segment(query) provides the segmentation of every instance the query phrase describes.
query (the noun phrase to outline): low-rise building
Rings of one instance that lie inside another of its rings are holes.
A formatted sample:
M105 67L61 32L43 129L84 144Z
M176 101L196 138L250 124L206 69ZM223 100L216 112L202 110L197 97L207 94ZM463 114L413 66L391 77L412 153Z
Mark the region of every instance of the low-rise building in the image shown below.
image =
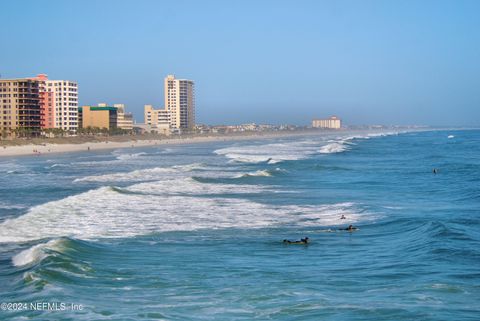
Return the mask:
M144 119L145 125L151 126L149 132L153 131L162 134L166 135L170 135L170 115L167 109L156 109L151 105L144 105Z
M341 127L341 121L338 117L334 116L331 117L327 119L314 119L312 122L312 127L316 128L333 129L340 129Z
M117 126L118 128L131 131L133 128L133 117L132 113L127 113L125 109L125 105L123 104L114 104L113 106L118 109L117 110Z
M81 121L80 123L82 128L86 128L90 127L95 128L101 128L112 129L117 128L117 108L109 106L83 106L78 109L79 118Z

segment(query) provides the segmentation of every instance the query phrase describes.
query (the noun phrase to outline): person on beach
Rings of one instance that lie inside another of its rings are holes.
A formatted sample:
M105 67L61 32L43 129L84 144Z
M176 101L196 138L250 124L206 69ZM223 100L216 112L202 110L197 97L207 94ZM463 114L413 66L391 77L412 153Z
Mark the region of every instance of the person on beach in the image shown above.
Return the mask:
M303 238L299 241L293 241L285 239L284 238L283 243L288 244L308 244L309 240L308 242L309 238L308 237L304 237L306 238Z

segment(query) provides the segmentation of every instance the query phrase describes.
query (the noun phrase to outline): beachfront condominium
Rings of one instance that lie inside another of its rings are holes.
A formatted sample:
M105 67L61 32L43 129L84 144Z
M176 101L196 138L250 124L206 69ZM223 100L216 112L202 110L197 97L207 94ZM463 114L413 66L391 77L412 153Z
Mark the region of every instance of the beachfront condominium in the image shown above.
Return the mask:
M41 112L42 114L40 99L40 81L30 78L20 78L18 79L0 79L0 134L3 138L15 136L36 136L40 134L41 130Z
M170 128L174 130L193 130L195 125L195 100L194 83L192 80L182 79L176 79L174 75L168 75L164 81L164 95L165 103L164 107L169 116Z
M161 134L170 135L170 121L169 112L165 109L156 109L151 105L144 105L144 119L145 125L148 125L151 131L157 132Z
M334 116L331 117L327 119L314 119L312 122L312 127L316 128L331 129L340 129L341 127L341 121L338 117Z
M72 133L76 132L78 125L78 85L76 81L62 80L49 80L46 74L39 74L34 79L40 81L40 100L42 107L42 128L57 128Z

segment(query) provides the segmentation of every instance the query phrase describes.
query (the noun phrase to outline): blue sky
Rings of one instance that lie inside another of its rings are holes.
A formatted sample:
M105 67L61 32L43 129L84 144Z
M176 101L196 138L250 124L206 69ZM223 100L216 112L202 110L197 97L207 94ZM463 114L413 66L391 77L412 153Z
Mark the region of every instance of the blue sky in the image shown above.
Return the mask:
M80 104L125 103L137 120L143 121L143 104L163 105L163 78L168 74L196 80L197 122L210 124L255 122L308 124L312 118L338 115L348 124L418 124L472 126L480 125L480 1L395 1L391 0L377 1L154 1L66 1L46 0L42 1L3 1L0 10L0 74L5 78L30 76L45 72L52 79L71 79L79 82Z

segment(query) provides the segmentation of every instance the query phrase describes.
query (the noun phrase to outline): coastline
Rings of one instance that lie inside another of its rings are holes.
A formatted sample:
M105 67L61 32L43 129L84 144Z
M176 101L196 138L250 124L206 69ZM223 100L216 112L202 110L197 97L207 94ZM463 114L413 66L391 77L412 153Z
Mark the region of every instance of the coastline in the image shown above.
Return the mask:
M345 133L345 131L336 132L328 131L320 131L316 132L308 131L296 132L274 132L246 134L231 134L203 136L204 135L169 138L152 138L138 137L141 139L131 139L124 141L117 141L108 139L101 141L96 141L77 143L63 143L59 144L53 143L48 143L48 139L45 139L45 143L38 144L6 145L0 147L0 158L5 157L28 156L39 156L52 154L78 152L97 151L122 148L134 148L152 146L157 146L203 143L225 141L236 141L262 139L266 139L280 137L287 137L307 135L317 135L321 136L335 134Z
M323 136L349 134L353 135L360 134L376 134L396 132L396 133L416 131L435 130L434 128L424 129L400 128L394 129L355 129L325 130L286 131L272 132L234 133L215 135L180 136L168 137L163 137L133 136L132 138L121 136L114 136L105 138L101 140L97 137L92 137L92 141L79 140L79 142L72 142L50 143L48 139L42 139L40 143L28 143L17 145L0 145L0 159L4 157L37 156L62 153L97 151L124 148L134 148L152 146L160 146L228 141L238 141L301 136L311 135L312 136Z

